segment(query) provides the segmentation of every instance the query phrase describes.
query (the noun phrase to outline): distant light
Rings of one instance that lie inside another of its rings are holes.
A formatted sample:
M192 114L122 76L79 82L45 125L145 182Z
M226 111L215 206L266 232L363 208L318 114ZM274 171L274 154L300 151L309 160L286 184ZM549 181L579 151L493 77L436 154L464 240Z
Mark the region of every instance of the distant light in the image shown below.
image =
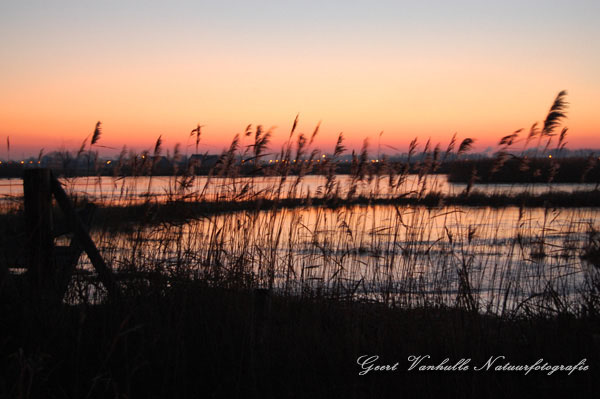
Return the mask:
M109 159L106 163L107 165L111 163L111 162Z
M550 155L547 157L551 159L552 157L552 155Z
M38 164L42 163L40 162L42 161L37 161Z
M34 161L29 161L30 164L34 163L32 162Z
M145 155L142 155L141 158L144 159L145 159Z
M324 154L323 153L322 158L325 158L327 156Z
M26 162L22 161L19 163L23 164Z

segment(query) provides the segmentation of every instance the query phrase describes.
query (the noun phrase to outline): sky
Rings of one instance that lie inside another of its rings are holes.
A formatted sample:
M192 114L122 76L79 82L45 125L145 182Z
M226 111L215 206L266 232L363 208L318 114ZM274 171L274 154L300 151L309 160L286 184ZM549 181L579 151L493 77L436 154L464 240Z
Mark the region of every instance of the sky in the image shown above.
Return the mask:
M565 125L569 127L568 148L600 148L600 42L600 1L426 1L309 1L150 1L51 1L3 0L0 5L0 158L7 159L6 137L10 137L11 158L61 149L77 149L100 120L104 128L99 144L120 150L123 145L139 150L151 148L159 135L169 149L177 143L193 151L189 132L198 124L204 125L200 151L219 152L249 124L274 128L273 149L287 139L294 117L299 114L298 131L310 135L320 120L322 125L315 144L324 150L332 150L339 132L343 132L347 148L360 148L365 137L391 151L405 150L413 137L446 145L456 131L458 138L475 137L478 151L496 144L500 137L542 121L559 90L567 90L570 105ZM100 148L108 154L118 151Z

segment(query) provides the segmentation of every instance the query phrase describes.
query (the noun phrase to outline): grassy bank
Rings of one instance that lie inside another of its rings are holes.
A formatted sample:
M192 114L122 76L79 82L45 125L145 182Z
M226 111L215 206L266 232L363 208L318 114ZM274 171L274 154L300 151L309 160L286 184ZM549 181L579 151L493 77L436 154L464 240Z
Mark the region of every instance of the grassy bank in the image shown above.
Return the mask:
M267 296L263 292L237 291L209 288L204 284L187 281L162 290L145 289L116 303L52 307L21 301L2 307L2 326L0 395L4 397L39 398L121 397L138 398L189 397L346 397L371 398L407 396L430 397L520 397L556 393L589 397L597 393L600 362L600 319L589 315L527 318L499 318L452 308L391 309L380 305L357 302L349 303L316 296L295 297ZM472 358L471 366L483 366L490 356L504 355L511 364L531 364L542 358L550 364L576 364L585 358L590 368L584 372L557 372L549 376L539 370L525 376L523 372L491 371L440 372L408 371L410 355L431 355L430 364L438 364L448 357L453 365L461 358ZM360 377L357 357L367 354L381 356L381 363L400 363L394 372L372 372Z
M458 195L446 195L439 193L430 193L421 197L415 196L408 196L393 198L381 198L357 197L349 199L335 198L319 198L303 199L299 198L270 200L207 202L187 202L179 201L161 204L142 204L122 206L101 206L98 210L98 219L115 226L127 221L136 223L145 221L149 223L156 223L192 219L208 215L231 212L316 207L324 207L332 209L341 208L349 208L362 205L419 206L428 207L456 206L475 207L490 207L499 208L512 206L534 208L549 208L600 207L600 192L596 190L567 192L556 191L537 194L526 192L514 194L493 193L489 194L475 190L469 193L462 193Z
M263 199L234 201L230 200L218 201L191 201L179 200L164 202L149 201L140 203L108 204L100 203L95 211L95 223L103 228L108 227L115 229L128 229L133 224L154 224L185 221L205 216L231 212L260 211L314 207L322 207L333 209L372 205L440 207L446 206L485 207L499 208L508 207L543 208L593 208L600 207L600 192L596 190L566 192L562 191L553 191L542 193L522 192L513 194L507 193L485 193L475 189L468 193L464 192L452 195L432 192L421 196L415 195L390 198L376 198L361 196L350 198L297 198ZM0 212L0 219L10 230L5 234L14 233L22 229L21 211L17 208ZM60 219L60 214L56 209L56 219ZM84 198L83 203L88 203Z

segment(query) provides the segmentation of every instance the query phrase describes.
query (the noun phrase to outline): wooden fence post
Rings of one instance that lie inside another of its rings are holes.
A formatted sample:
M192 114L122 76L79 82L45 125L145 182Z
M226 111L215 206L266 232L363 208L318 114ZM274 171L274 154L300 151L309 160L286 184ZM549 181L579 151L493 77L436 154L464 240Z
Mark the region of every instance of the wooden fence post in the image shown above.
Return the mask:
M26 224L28 259L28 276L34 289L39 289L48 284L54 276L53 253L52 218L52 198L51 175L50 170L46 168L36 168L24 170L24 203Z
M120 291L111 270L106 264L100 253L89 235L85 226L80 218L75 211L71 202L58 180L53 175L51 178L51 188L55 198L59 206L67 218L70 230L73 232L75 242L87 253L88 257L98 274L100 280L107 290L110 298L114 299L120 296Z
M79 216L75 211L71 202L58 180L54 177L49 169L43 168L25 169L24 176L24 198L26 223L28 259L28 270L27 275L34 293L46 292L42 297L57 296L61 299L82 249L86 252L99 277L112 299L118 297L120 292L113 275L89 235L86 227ZM54 245L54 241L52 221L52 194L68 221L69 228L73 235L72 243L67 250L68 258L65 262L65 256L60 257L64 264L56 265L55 252L60 253ZM59 265L63 269L61 274L56 272Z

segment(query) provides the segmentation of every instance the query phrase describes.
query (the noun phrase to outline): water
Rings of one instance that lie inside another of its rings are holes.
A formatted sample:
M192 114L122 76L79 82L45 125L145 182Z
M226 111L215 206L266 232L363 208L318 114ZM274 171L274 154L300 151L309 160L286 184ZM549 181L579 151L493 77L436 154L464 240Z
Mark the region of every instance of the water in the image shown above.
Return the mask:
M150 197L157 202L183 198L190 200L250 200L260 198L270 199L275 197L282 198L292 197L303 198L307 196L322 197L326 190L326 177L318 175L309 175L300 179L296 176L289 176L283 180L279 177L229 178L198 176L189 182L184 182L181 178L160 176L156 177L81 177L60 179L67 191L72 194L89 197L93 200L111 203L133 203L145 201ZM421 178L417 175L409 175L398 184L398 177L391 180L385 176L356 182L356 194L371 197L393 197L399 195L421 195L431 192L454 195L465 191L466 184L448 183L446 175L429 175ZM524 192L539 194L551 191L593 190L596 184L582 184L560 183L538 184L474 184L474 190L489 194L513 194ZM1 179L0 184L0 199L8 200L13 197L19 197L23 195L22 179ZM352 184L352 178L348 175L337 175L335 179L335 187L341 197L345 197Z
M183 223L166 223L117 232L101 226L93 232L93 237L107 262L114 270L160 272L172 280L184 277L200 278L213 283L269 287L298 296L308 292L319 292L338 297L352 297L406 306L429 305L460 305L500 313L506 311L574 310L584 301L582 296L599 276L599 270L581 258L595 231L600 230L600 212L595 208L545 209L497 208L448 206L430 209L413 206L365 206L331 209L319 207L224 213L202 217ZM184 198L188 200L243 200L261 198L323 196L327 179L321 176L306 176L300 181L293 175L283 181L279 176L235 179L197 177L184 189L175 177L79 178L62 180L71 194L84 195L106 204L122 204ZM428 176L425 180L411 174L399 185L390 185L387 177L357 183L357 194L380 197L436 191L448 194L459 194L466 185L448 183L444 175ZM593 185L572 184L508 185L476 185L477 190L489 193L545 192L551 190L569 191L591 189ZM0 194L13 199L22 194L21 180L2 180ZM343 197L352 184L350 176L335 176ZM93 270L86 257L81 257L80 270Z
M578 208L565 210L520 209L512 207L497 209L450 207L427 209L420 207L356 206L342 209L313 208L220 214L177 225L162 225L120 234L97 233L95 238L112 264L136 270L159 271L171 276L189 275L209 280L252 279L253 284L295 294L311 291L327 292L338 297L355 297L410 306L429 304L453 305L468 291L479 308L496 312L541 304L553 292L559 293L565 307L575 307L579 298L578 293L596 270L580 258L589 237L590 226L600 226L600 213L595 209Z

